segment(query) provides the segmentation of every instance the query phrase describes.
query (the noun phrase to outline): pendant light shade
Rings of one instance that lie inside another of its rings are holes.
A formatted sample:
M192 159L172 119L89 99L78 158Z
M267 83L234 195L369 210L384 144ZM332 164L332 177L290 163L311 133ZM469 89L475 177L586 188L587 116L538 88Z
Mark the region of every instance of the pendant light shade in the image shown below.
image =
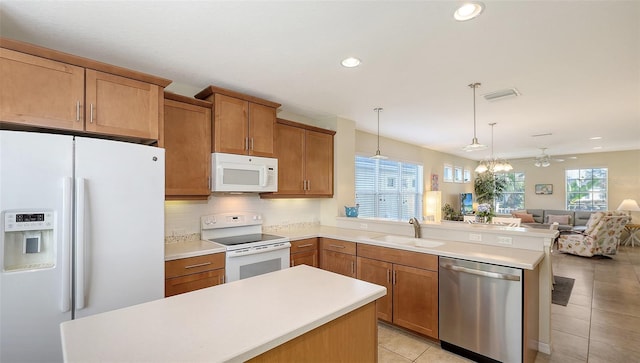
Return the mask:
M494 157L494 151L493 146L494 142L493 130L496 123L490 123L491 129L491 156L489 159L483 160L479 163L475 170L476 173L483 173L489 171L493 173L500 172L507 172L513 170L512 166L507 160L499 159Z
M375 153L376 154L370 157L373 159L387 159L387 157L382 155L380 151L380 114L383 110L383 108L378 107L373 109L375 110L373 111L377 112L377 126L378 130L377 135L377 149Z
M473 111L474 131L472 143L464 147L463 150L468 152L473 151L483 150L487 148L487 145L479 144L476 134L476 88L482 84L477 82L467 85L473 89Z

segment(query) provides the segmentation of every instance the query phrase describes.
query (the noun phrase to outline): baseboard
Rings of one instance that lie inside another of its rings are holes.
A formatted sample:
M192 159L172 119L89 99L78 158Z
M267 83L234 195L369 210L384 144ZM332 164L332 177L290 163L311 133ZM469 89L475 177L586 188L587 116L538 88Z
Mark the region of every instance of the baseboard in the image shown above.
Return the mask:
M541 342L538 342L538 351L542 353L549 354L550 356L551 352L551 348L550 344Z

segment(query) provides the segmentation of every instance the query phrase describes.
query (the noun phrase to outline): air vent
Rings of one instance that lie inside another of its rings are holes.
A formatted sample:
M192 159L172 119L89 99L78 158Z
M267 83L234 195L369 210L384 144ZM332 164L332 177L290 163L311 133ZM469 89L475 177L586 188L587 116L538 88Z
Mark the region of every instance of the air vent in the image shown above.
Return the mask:
M536 134L530 136L532 137L539 137L550 136L553 134L551 133L542 133L540 134Z
M521 95L519 91L515 88L509 88L511 89L507 89L493 92L483 95L484 98L488 101L494 101L502 99L512 97L519 96Z

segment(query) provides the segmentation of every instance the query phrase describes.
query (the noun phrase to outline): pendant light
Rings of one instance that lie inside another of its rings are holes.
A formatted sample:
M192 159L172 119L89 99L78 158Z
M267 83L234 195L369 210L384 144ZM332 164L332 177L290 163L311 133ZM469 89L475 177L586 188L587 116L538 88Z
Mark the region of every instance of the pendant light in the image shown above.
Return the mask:
M494 157L494 133L493 131L496 124L495 122L493 123L488 123L491 127L491 155L489 159L481 161L474 171L477 173L483 173L489 171L493 173L500 172L507 172L513 170L512 166L507 160L499 159Z
M379 128L380 122L380 114L383 110L383 108L377 107L378 108L374 108L374 112L377 112L377 118L378 126L377 124L378 129L377 138L377 149L374 156L371 156L372 159L387 159L387 157L382 155L381 156L380 147L380 126Z
M482 84L477 82L467 85L473 89L473 104L474 126L474 136L472 140L472 143L464 147L463 150L468 152L473 151L483 150L487 148L487 145L479 144L476 134L476 88Z

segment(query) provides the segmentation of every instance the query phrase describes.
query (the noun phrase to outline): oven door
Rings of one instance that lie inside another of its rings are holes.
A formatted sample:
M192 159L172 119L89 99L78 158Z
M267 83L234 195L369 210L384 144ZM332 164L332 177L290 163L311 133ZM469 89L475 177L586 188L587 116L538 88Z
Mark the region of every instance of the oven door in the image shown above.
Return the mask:
M226 282L230 282L279 270L289 267L290 253L290 242L283 242L274 244L241 249L228 251L226 253Z

